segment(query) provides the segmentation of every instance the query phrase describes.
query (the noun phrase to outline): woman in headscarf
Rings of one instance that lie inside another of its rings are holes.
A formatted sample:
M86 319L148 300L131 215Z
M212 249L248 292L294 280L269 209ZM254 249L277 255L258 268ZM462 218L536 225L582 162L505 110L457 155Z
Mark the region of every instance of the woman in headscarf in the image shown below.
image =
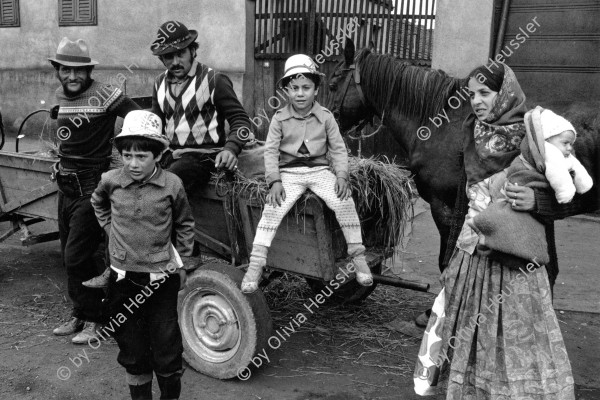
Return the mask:
M477 251L479 236L469 225L470 221L490 204L492 193L500 189L507 179L505 170L519 153L520 144L525 134L524 115L526 111L524 95L513 72L508 66L500 65L496 68L484 66L477 68L469 74L468 84L473 112L465 122L464 166L467 179L468 213L448 267L442 275L443 290L436 299L420 350L414 377L416 393L425 395L434 394L440 372L447 381L447 399L489 399L574 400L574 383L570 365L562 336L552 304L551 291L546 268L535 263L510 257L501 257L502 253L481 253ZM534 192L530 189L528 198L521 198L521 204L516 203L515 210L533 212L535 203ZM554 242L554 238L547 237L548 242Z

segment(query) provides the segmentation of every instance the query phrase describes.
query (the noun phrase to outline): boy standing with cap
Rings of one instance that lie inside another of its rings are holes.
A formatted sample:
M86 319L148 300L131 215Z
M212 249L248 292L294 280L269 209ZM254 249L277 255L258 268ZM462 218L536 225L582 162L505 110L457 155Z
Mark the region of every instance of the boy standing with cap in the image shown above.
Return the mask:
M169 142L162 134L162 124L159 117L147 111L140 110L129 113L124 121L122 132L115 139L115 145L122 157L124 167L104 173L91 199L98 221L109 236L110 274L108 289L108 305L111 329L120 349L117 360L125 369L132 399L151 399L153 371L156 375L162 399L178 399L181 391L182 359L182 338L178 323L177 304L178 291L183 288L186 273L181 268L181 257L192 256L194 223L191 210L181 181L176 175L164 170L157 164Z
M96 220L90 201L90 196L100 179L101 174L108 169L112 152L111 140L114 135L114 127L117 117L124 117L131 111L140 108L117 88L94 81L90 74L98 62L91 59L87 43L83 40L71 41L65 36L58 46L55 57L48 59L56 70L56 75L61 84L56 93L59 104L57 136L59 140L59 161L55 173L59 190L58 199L59 230L63 262L66 268L68 279L68 293L73 305L72 318L53 331L56 336L68 335L82 331L71 339L74 344L85 344L96 337L102 318L102 300L104 296L102 290L85 287L81 283L97 275L97 267L93 257L103 239L102 230Z

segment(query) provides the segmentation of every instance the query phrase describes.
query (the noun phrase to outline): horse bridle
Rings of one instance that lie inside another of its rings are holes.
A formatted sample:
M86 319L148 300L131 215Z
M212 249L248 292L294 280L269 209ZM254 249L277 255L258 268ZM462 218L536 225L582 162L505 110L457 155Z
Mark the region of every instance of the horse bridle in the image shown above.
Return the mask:
M345 97L346 95L352 79L353 79L357 89L361 103L365 108L370 108L367 104L364 94L361 87L360 78L360 73L358 65L353 63L347 68L342 69L341 72L350 71L352 72L348 73L345 78L343 88L343 92L339 104L334 100L334 105L332 111L337 120L341 114ZM353 136L351 135L357 131L361 131L368 123L372 124L374 112L371 115L362 119L356 124L351 127L345 134L355 140L366 137L371 136L376 132L367 136Z

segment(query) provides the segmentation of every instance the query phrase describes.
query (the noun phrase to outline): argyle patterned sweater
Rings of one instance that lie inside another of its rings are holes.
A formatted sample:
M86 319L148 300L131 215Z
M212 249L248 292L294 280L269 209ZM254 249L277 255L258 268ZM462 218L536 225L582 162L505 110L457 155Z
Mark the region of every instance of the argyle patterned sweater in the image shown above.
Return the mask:
M184 83L179 95L174 96L169 88L168 71L164 72L156 78L154 86L152 111L162 118L166 137L169 137L171 149L189 148L205 148L222 147L238 155L246 141L248 136L246 132L250 132L250 119L237 98L229 78L200 63L196 63L196 74ZM228 136L225 131L225 119L229 122L230 128Z
M59 102L57 137L60 141L59 148L61 159L61 165L66 168L75 169L95 168L102 169L108 167L108 161L112 153L112 145L111 140L114 136L115 122L118 116L124 118L129 111L140 109L138 105L122 93L120 89L110 85L102 84L92 80L90 87L79 95L69 96L65 94L62 86L56 90L56 97Z

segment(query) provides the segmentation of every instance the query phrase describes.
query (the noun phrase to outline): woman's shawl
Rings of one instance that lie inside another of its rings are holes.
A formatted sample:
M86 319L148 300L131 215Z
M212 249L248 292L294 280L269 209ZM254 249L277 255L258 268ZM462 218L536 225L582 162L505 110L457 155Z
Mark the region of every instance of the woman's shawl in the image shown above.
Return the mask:
M492 203L474 218L471 225L474 230L485 237L483 244L492 250L514 256L527 261L531 260L540 265L546 265L550 260L546 235L544 226L528 212L514 211L511 206L511 202L502 191L499 197L492 199ZM525 137L521 144L521 157L515 158L506 170L507 182L533 188L548 189L549 185L543 173L545 168L544 161L544 146L545 142L541 128L540 115L543 110L540 106L526 113L524 118L526 130ZM494 254L490 254L490 258L494 258Z
M465 121L464 126L466 137L464 149L465 169L469 186L485 179L509 166L511 162L519 153L519 147L525 134L523 119L526 111L525 96L513 72L508 66L504 66L505 72L502 86L495 99L493 107L485 121L478 121L474 114L470 114Z

